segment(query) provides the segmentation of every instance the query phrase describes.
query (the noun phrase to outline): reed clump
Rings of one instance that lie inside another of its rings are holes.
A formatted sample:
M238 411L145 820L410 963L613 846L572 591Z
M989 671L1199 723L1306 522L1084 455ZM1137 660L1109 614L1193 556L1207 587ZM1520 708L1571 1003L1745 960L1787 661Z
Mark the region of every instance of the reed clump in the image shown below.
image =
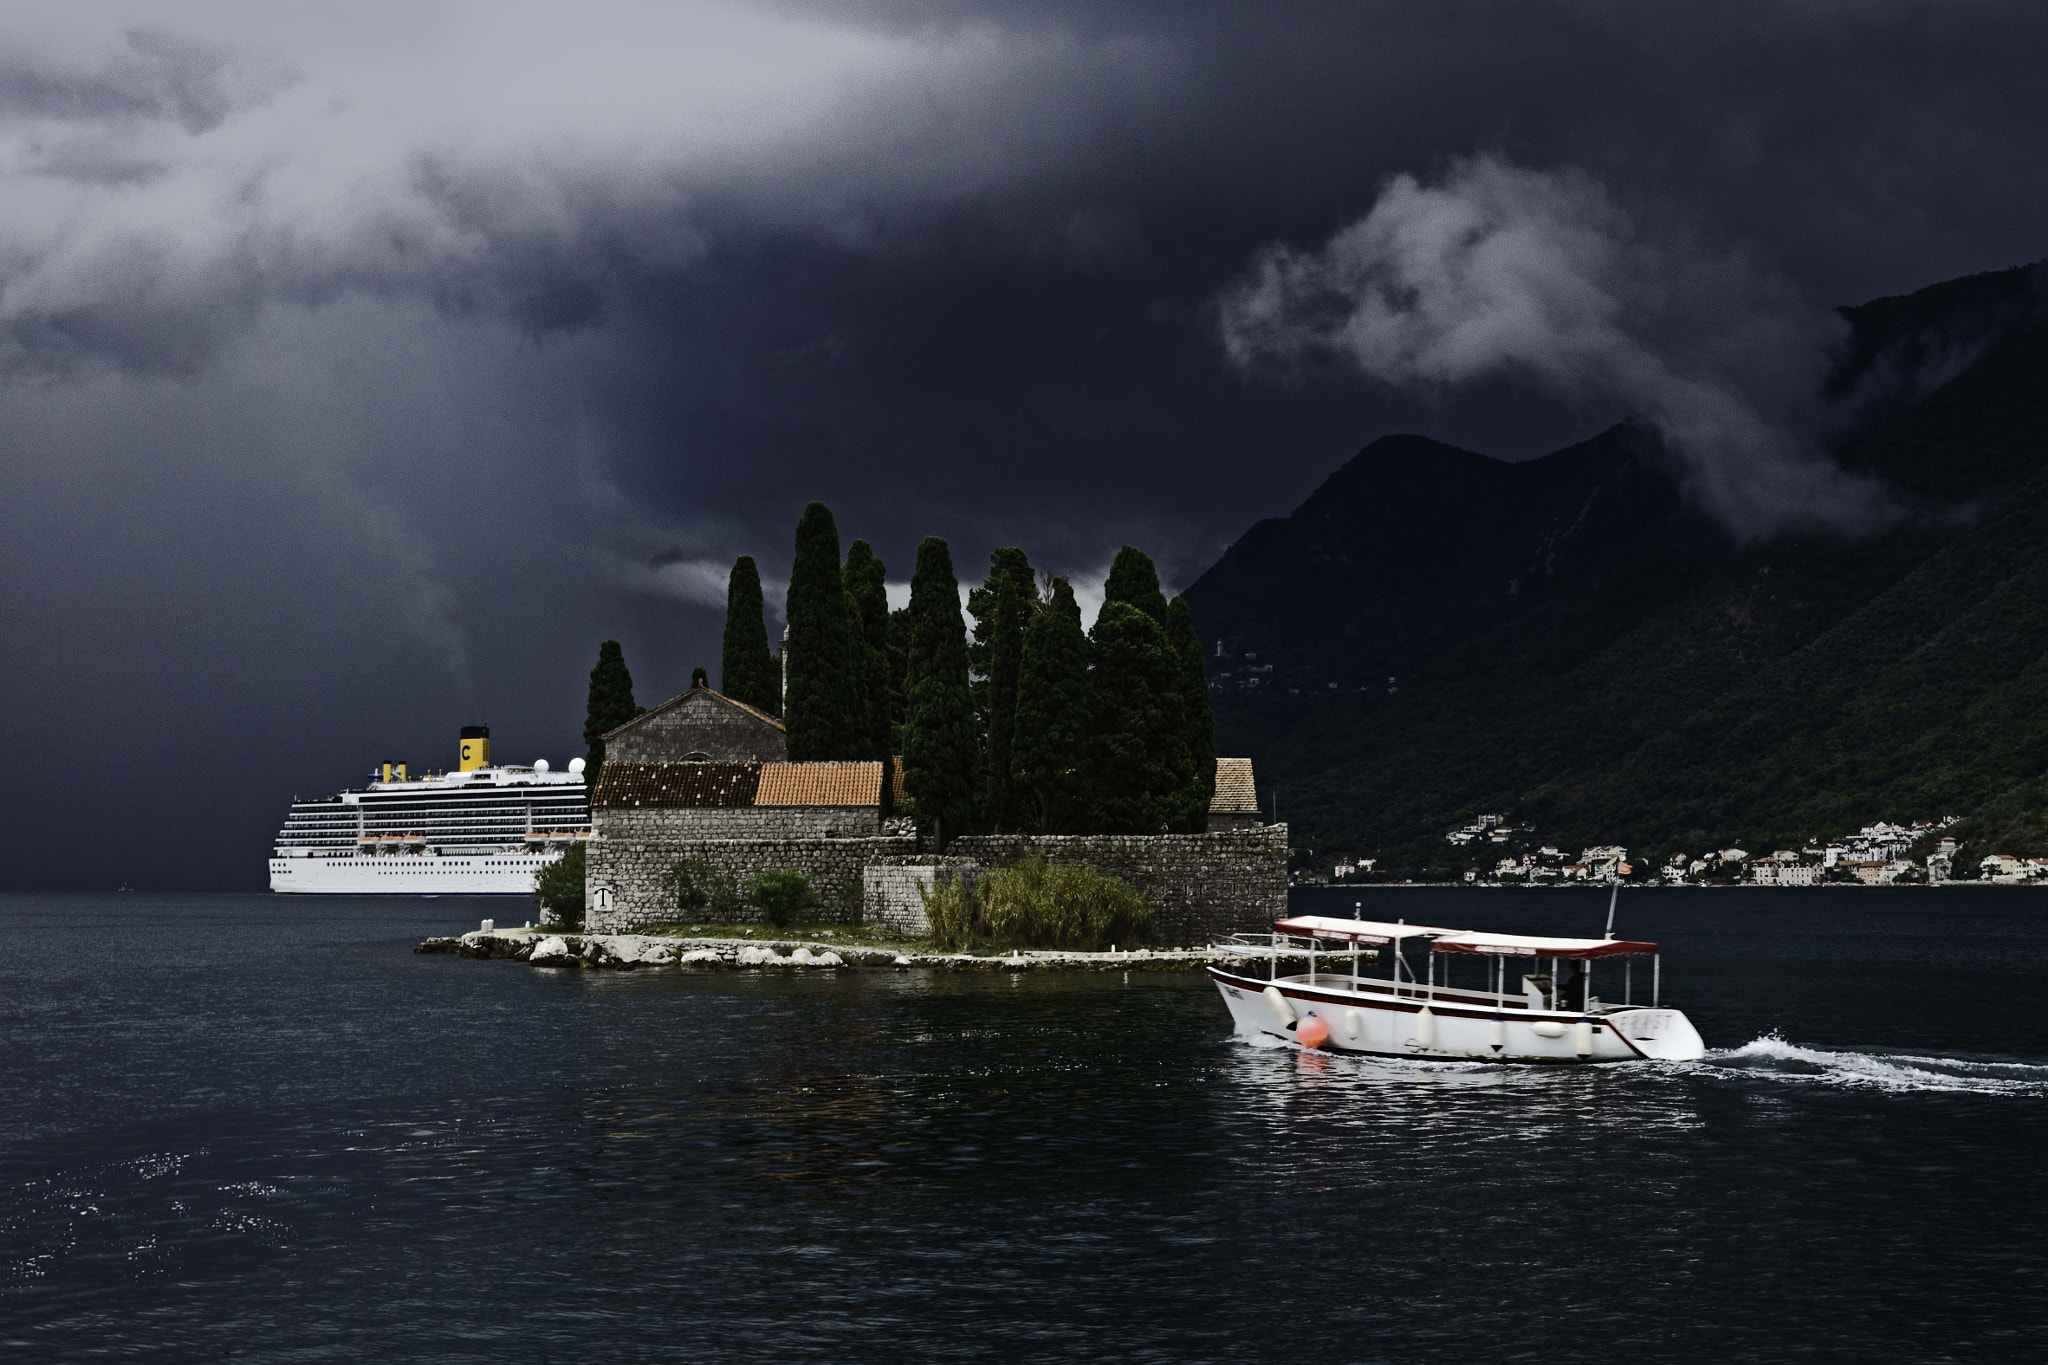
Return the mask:
M924 897L934 944L955 950L981 947L1091 951L1150 942L1154 931L1154 909L1142 894L1119 878L1086 866L1050 862L1034 850L1014 866L935 885Z

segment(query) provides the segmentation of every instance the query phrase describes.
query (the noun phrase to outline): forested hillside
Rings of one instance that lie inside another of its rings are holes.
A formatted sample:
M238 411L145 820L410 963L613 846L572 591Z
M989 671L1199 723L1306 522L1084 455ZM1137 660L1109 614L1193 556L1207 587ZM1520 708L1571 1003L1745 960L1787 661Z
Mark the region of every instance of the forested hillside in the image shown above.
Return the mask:
M1782 848L1870 821L1969 816L1962 835L1980 851L2048 851L2048 338L2034 273L2015 270L1848 310L1857 334L1851 368L1901 367L1924 381L1876 410L1844 460L1890 481L1912 509L1895 527L1860 539L1813 536L1734 548L1678 503L1651 443L1623 430L1519 468L1458 452L1450 493L1438 455L1410 438L1369 447L1290 518L1260 525L1187 592L1205 637L1218 704L1219 752L1248 752L1306 842L1341 847L1422 872L1449 864L1443 832L1471 811L1507 811L1559 844L1622 842L1644 854L1728 844ZM1307 612L1259 614L1259 600L1313 603ZM1437 515L1437 498L1469 515Z

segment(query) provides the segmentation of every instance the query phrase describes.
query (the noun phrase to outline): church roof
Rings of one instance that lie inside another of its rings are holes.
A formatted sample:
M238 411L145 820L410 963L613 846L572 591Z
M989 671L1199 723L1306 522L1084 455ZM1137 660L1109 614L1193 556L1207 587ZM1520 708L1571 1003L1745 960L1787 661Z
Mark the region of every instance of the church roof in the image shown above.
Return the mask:
M1210 812L1221 814L1258 814L1259 809L1251 759L1246 758L1217 758L1215 788L1209 807Z
M594 807L611 808L872 807L880 805L883 768L879 762L736 763L716 762L636 762L609 760L603 764L591 800Z
M755 805L763 765L750 763L644 763L608 761L603 764L591 799L593 805L609 807L743 807Z
M861 807L879 806L881 798L882 765L875 761L861 762L784 762L763 764L755 806L791 807L796 806Z
M787 730L782 720L759 709L707 687L694 687L665 701L607 732L601 738L608 741L611 737L676 707L696 696L705 696L738 710L779 730Z

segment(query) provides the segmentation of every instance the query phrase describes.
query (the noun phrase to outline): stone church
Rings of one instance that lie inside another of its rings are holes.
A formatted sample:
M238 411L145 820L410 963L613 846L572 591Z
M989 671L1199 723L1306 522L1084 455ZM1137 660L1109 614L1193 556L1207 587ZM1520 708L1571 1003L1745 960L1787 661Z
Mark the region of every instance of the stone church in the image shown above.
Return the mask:
M885 766L878 762L788 762L786 729L779 719L701 685L671 699L604 735L606 757L591 797L593 832L587 855L588 923L595 932L619 932L680 918L661 881L676 861L695 857L738 883L766 868L795 868L809 874L821 897L817 918L839 920L923 918L902 891L941 860L922 853L914 833L884 831L882 798ZM1264 926L1285 913L1286 827L1263 824L1249 759L1217 759L1216 787L1205 834L1140 836L965 835L948 845L947 865L1004 866L1035 849L1049 859L1086 863L1130 881L1153 900L1162 936L1176 943ZM901 798L900 762L887 777Z

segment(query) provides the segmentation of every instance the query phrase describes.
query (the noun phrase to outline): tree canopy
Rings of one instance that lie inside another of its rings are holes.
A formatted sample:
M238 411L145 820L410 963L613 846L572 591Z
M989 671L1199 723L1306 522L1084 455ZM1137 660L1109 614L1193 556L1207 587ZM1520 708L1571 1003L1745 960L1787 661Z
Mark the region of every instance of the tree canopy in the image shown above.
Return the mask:
M968 609L976 618L973 643L970 647L970 671L975 680L975 703L985 741L985 778L980 821L986 830L1015 829L1017 816L1012 788L1012 749L1024 630L1037 605L1036 579L1027 556L1020 548L1006 547L992 552L987 580L969 594Z
M787 731L788 754L791 761L847 760L864 757L866 721L848 613L836 525L828 506L815 500L807 506L798 525L786 613L789 629L786 666L787 682L783 716Z
M623 657L622 645L613 638L601 643L597 662L591 671L584 732L587 749L588 779L593 785L605 755L603 735L643 713L645 709L635 704L632 680Z
M1052 579L1050 598L1026 625L1021 648L1012 755L1012 789L1019 825L1032 833L1069 833L1082 831L1088 821L1086 774L1090 725L1088 686L1088 644L1073 592L1065 578Z
M1165 627L1167 605L1153 561L1142 551L1130 545L1123 545L1117 554L1105 584L1105 601L1126 603L1142 611L1158 625Z
M765 620L765 605L757 566L751 555L739 555L729 576L727 609L721 652L721 691L727 696L775 716L782 711L780 674L771 657Z
M851 627L852 649L859 663L860 698L863 718L863 747L860 757L888 763L894 751L892 744L891 675L885 566L865 540L855 539L849 547L843 573Z
M1167 605L1166 639L1176 658L1182 713L1183 734L1190 762L1182 812L1174 827L1180 832L1197 833L1204 831L1215 782L1214 721L1203 650L1193 625L1191 610L1183 597L1175 596Z
M906 796L921 827L930 831L941 851L951 837L971 830L977 793L980 746L969 687L966 640L957 582L946 540L927 536L919 548L912 580L909 647L906 668L907 714L903 748Z
M1182 708L1179 662L1159 625L1145 612L1125 601L1110 601L1101 609L1091 639L1089 790L1093 828L1104 833L1156 834L1183 824L1191 773Z

